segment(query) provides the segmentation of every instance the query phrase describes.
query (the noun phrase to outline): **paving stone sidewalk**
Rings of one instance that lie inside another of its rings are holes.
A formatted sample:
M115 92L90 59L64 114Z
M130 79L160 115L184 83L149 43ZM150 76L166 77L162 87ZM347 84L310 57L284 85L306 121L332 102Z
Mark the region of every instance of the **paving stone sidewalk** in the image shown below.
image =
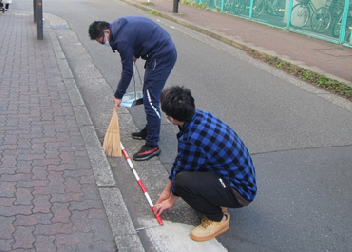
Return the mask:
M0 15L0 63L1 67L0 104L0 251L117 251L112 230L89 157L65 83L62 76L52 42L48 31L44 30L45 40L38 42L36 26L33 22L33 15L29 13L12 12Z

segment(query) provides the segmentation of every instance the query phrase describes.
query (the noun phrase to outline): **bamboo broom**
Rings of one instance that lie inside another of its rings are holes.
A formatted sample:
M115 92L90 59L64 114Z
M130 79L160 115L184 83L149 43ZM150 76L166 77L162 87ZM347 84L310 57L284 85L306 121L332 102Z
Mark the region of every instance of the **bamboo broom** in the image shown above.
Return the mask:
M121 157L122 155L120 143L120 133L119 129L118 116L116 111L114 108L113 115L111 121L104 138L103 147L106 156L113 157Z

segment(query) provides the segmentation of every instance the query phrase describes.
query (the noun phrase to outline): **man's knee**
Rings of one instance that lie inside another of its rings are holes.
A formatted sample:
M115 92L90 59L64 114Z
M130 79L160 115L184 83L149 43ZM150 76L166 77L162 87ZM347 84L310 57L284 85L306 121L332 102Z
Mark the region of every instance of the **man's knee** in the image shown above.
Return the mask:
M175 188L177 192L181 192L187 188L188 188L190 183L189 178L189 172L181 172L177 174L175 178Z

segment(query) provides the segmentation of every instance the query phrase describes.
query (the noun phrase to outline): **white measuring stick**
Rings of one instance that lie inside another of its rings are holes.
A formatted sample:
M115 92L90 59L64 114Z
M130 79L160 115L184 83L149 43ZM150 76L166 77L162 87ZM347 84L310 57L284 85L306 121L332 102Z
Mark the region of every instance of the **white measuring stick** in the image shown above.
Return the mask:
M137 182L141 188L149 204L152 208L153 213L155 216L159 224L159 225L163 225L162 219L160 218L159 214L155 214L154 211L154 207L151 199L147 191L139 177L136 171L133 166L133 164L124 147L120 141L120 143L121 149L130 167L131 168L135 178L137 181Z

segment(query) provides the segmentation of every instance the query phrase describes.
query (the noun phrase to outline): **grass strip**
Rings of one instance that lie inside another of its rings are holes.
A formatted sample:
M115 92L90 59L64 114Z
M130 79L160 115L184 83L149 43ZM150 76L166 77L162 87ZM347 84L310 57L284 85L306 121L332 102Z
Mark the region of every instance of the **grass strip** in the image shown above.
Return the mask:
M278 69L284 70L286 72L293 75L314 85L321 88L328 90L345 98L352 101L352 88L343 82L332 79L320 74L303 68L292 64L284 60L269 55L265 53L254 50L247 50L247 53L252 57L260 60Z

